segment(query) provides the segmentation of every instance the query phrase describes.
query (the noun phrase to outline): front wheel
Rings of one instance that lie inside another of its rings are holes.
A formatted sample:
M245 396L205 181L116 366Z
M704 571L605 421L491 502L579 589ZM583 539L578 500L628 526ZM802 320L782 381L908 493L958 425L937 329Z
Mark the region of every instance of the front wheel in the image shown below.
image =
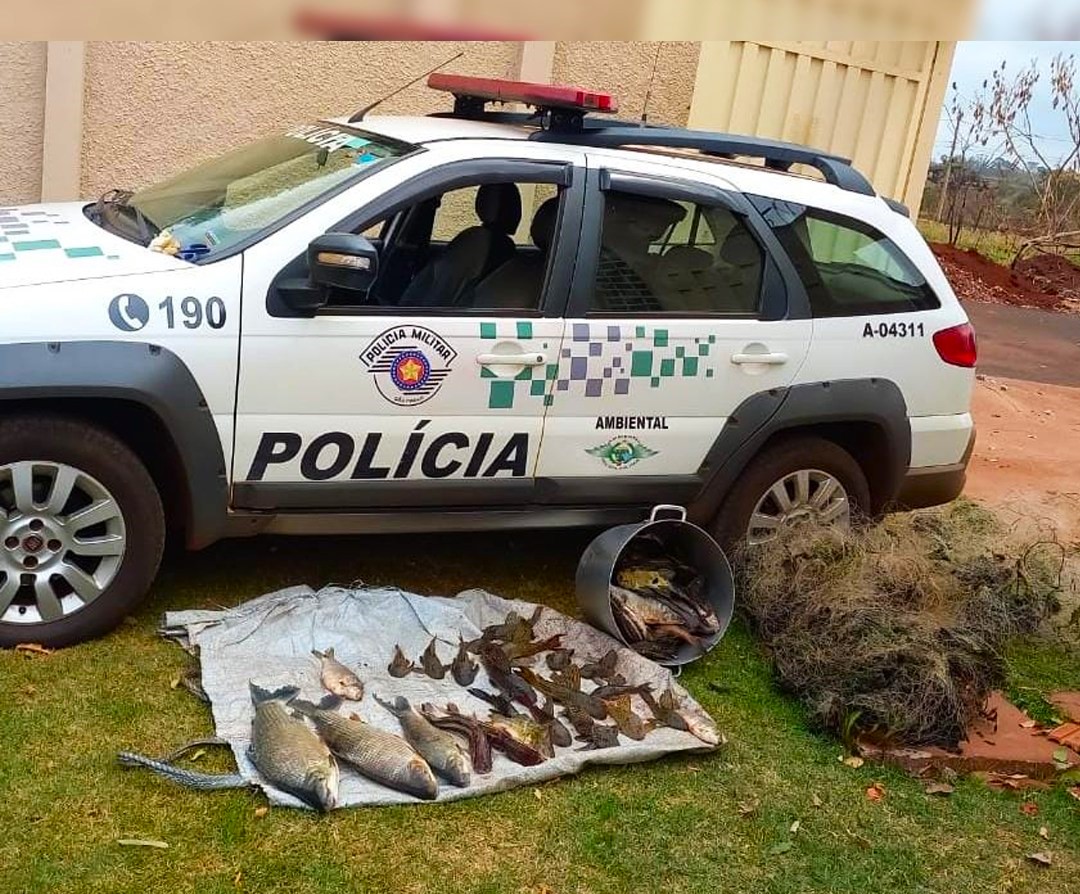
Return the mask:
M157 570L164 543L164 518L160 498L152 478L136 455L111 433L92 425L61 417L38 416L12 419L0 425L0 648L28 641L56 648L98 636L113 628L142 599Z
M716 537L725 549L731 550L743 545L752 547L771 540L784 527L807 522L848 527L859 514L865 512L870 503L869 487L864 473L854 458L837 444L821 438L806 436L787 440L768 449L751 462L724 501L714 526Z

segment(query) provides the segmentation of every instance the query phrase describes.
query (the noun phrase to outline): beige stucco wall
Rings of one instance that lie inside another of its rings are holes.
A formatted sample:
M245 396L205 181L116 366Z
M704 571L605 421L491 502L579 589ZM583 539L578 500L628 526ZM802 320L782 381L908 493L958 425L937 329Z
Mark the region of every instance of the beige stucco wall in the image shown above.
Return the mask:
M46 61L46 46L44 42L0 42L0 153L0 203L36 202L40 195Z
M317 117L346 114L387 93L461 50L466 54L453 63L453 71L497 77L515 76L521 47L515 42L451 43L345 43L302 42L282 43L213 42L142 43L90 42L87 47L82 193L93 196L110 187L136 188L288 124L302 123ZM426 89L421 83L381 105L380 113L420 114L446 107L446 97Z
M620 101L620 117L638 119L641 115L655 62L655 73L648 105L648 117L650 122L681 125L687 124L694 87L700 44L693 42L636 42L597 41L593 42L560 42L556 48L553 71L553 81L578 84L613 93Z

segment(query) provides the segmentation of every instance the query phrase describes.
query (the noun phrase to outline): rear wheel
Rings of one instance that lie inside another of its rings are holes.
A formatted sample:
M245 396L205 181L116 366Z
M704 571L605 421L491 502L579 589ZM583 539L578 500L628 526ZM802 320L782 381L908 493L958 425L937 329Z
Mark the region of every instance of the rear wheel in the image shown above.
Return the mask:
M160 498L153 481L138 457L114 436L98 427L62 417L39 416L13 419L0 425L0 648L28 641L57 647L95 637L113 628L142 598L156 573L164 542L164 519Z
M730 550L742 545L753 546L770 540L784 527L807 522L848 527L870 504L869 486L861 467L848 452L834 443L821 438L806 436L784 441L765 451L750 464L726 498L714 526L714 532L724 548Z

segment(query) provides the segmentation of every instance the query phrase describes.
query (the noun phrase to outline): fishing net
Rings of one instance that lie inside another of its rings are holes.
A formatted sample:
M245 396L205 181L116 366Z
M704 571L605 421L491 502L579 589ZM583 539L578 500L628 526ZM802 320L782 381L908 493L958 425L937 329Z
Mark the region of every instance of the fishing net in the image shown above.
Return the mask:
M809 526L791 527L770 543L746 551L741 558L741 606L765 645L781 684L804 702L815 725L848 738L859 732L902 744L956 746L970 723L984 708L988 692L1005 684L1004 646L1011 637L1035 631L1057 607L1061 551L1052 543L1010 551L991 517L966 504L943 512L892 517L884 523L847 532Z
M247 755L253 711L248 685L250 680L267 689L296 685L306 700L316 701L324 695L312 649L334 648L336 657L360 675L367 693L361 702L348 704L341 712L355 711L367 722L397 735L402 731L395 717L375 700L404 696L414 705L456 703L463 712L487 718L489 706L456 684L449 673L441 681L417 674L395 679L387 671L396 644L415 659L435 636L442 660L449 665L461 638L472 641L484 627L504 621L511 609L528 618L537 606L506 600L480 590L470 590L454 598L425 597L395 589L325 587L317 592L304 586L274 592L228 610L168 612L162 632L200 655L204 693L210 701L217 735L229 742L243 779L264 789L272 804L305 807L293 796L275 788L262 778ZM658 727L639 742L622 737L616 747L584 751L580 742L557 748L555 756L534 767L520 766L497 752L489 775L475 775L467 789L440 785L438 801L491 793L575 773L590 764L625 764L650 760L675 752L708 750L712 747L688 732ZM671 688L680 714L716 737L714 723L667 670L639 656L600 631L545 606L534 631L539 640L561 633L563 646L575 650L574 660L597 659L616 648L619 672L635 683L650 683L657 694ZM342 762L338 806L417 803L415 798L365 779ZM482 667L473 685L494 691ZM651 715L635 695L635 708L645 718ZM546 674L541 655L536 668Z

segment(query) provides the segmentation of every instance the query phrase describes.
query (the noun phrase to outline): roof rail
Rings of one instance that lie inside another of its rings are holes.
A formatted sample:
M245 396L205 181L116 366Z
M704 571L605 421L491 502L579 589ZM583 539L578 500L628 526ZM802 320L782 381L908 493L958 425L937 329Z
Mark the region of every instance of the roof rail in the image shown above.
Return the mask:
M724 158L746 157L763 159L767 168L786 171L794 164L803 164L817 169L827 182L847 191L874 196L876 192L866 178L851 166L849 159L797 144L742 135L709 132L686 129L648 126L620 126L587 119L588 123L580 132L541 130L532 134L529 139L546 142L556 142L601 148L617 148L625 146L645 146L696 150L706 155Z

